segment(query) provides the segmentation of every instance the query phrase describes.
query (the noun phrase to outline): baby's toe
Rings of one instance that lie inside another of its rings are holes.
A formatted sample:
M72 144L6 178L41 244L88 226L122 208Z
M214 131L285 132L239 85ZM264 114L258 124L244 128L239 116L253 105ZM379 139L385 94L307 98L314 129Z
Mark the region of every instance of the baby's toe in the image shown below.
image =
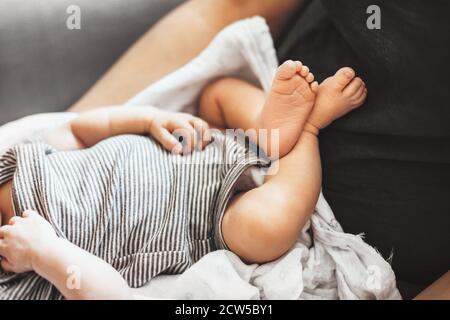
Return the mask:
M309 72L305 78L308 83L312 83L314 81L314 77L313 73L310 72L310 74Z
M303 65L300 71L300 75L304 77L305 78L307 77L310 72L309 68L308 67Z
M276 74L276 78L282 80L286 80L290 79L297 73L298 63L295 62L291 60L284 62L278 69Z
M339 88L340 90L344 90L355 77L355 72L352 68L346 67L339 69L333 77L336 84Z
M354 99L357 95L361 93L361 89L364 89L364 85L362 80L360 80L362 79L358 77L356 78L355 78L347 85L343 91L344 96L348 97L346 98Z
M317 81L313 81L315 82L311 83L311 90L315 93L317 93L319 88L319 85Z
M361 88L355 96L352 101L354 106L357 107L361 106L364 102L366 100L368 91L366 87L364 86L361 87Z

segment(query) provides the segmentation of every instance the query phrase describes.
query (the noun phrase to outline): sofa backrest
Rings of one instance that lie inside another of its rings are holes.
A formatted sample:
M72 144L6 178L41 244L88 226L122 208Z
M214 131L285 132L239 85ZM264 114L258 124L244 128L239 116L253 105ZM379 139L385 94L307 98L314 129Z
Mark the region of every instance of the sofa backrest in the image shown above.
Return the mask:
M132 43L163 15L183 0L35 0L31 1L21 0L1 0L0 5L0 125L17 118L30 114L44 112L64 111L82 95ZM77 8L80 8L80 25L81 29L77 29ZM67 25L69 19L69 29Z

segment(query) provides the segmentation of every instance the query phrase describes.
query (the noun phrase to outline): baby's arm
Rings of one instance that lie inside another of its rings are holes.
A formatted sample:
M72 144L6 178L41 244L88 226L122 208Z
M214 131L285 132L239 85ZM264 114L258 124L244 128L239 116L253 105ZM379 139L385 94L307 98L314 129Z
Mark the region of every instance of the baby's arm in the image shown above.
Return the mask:
M70 123L70 127L73 133L86 147L90 147L105 139L122 134L146 134L150 133L151 126L157 112L156 108L150 107L106 107L82 113Z
M107 139L114 136L125 134L133 134L144 135L149 134L159 142L169 151L179 153L182 151L186 153L190 152L196 147L203 148L209 141L207 130L209 125L204 121L198 118L188 114L176 112L170 112L157 109L153 107L108 107L82 113L76 118L68 124L61 128L55 130L46 135L46 140L58 149L66 150L87 148L92 146L103 140ZM176 135L183 137L183 144L174 136Z
M42 248L35 254L35 258L33 264L34 271L54 285L66 299L74 300L89 300L132 299L132 294L128 285L122 276L109 264L97 257L85 251L66 240L58 237L53 244L47 249Z
M3 258L1 262L3 270L18 273L34 271L54 285L66 299L131 299L132 295L128 285L121 275L106 262L74 245L66 240L58 238L50 224L38 214L33 212L25 212L22 217L15 217L11 219L10 224L0 228L0 254Z

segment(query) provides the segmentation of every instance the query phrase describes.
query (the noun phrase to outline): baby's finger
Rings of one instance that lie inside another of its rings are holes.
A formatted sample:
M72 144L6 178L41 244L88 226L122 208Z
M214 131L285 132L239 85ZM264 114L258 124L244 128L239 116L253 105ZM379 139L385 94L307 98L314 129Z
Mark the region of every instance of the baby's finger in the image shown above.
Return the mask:
M5 236L6 236L10 233L12 226L8 225L3 225L5 226L0 227L0 238L5 238Z
M6 246L5 240L1 239L0 240L0 256L4 257L7 256L7 244Z
M14 225L22 219L21 217L15 216L11 218L10 219L8 224L10 225Z
M167 129L160 127L155 126L151 131L151 134L155 140L157 140L165 149L173 154L181 154L182 150L182 145L178 141Z
M177 121L170 124L173 129L172 133L176 138L181 139L183 147L183 153L188 154L192 152L197 144L198 138L197 133L191 124L187 122L181 122Z
M190 154L194 149L198 139L197 138L197 134L193 128L191 126L191 129L183 128L178 128L172 132L172 133L178 141L182 143L183 149L183 154Z
M205 121L199 118L193 117L190 121L190 122L198 134L200 140L198 146L200 150L203 150L211 141L211 137L209 124Z
M12 272L13 271L13 267L9 262L7 259L3 258L1 261L1 267L2 267L4 271L8 272Z

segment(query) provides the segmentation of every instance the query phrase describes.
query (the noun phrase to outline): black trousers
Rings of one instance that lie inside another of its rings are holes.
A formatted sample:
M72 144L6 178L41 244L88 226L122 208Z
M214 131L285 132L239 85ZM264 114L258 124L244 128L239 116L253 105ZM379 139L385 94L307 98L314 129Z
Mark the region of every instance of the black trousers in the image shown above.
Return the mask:
M445 13L450 11L450 2L441 1L431 6L424 1L413 0L377 1L381 8L382 30L368 30L365 22L367 17L366 8L372 2L367 0L321 1L308 1L291 22L277 44L279 60L298 59L308 65L319 81L335 73L339 67L352 66L368 85L369 96L364 106L332 124L320 133L320 145L323 168L323 193L346 232L364 233L366 241L378 249L385 258L393 256L392 265L397 277L400 290L405 298L411 298L446 272L450 266L450 127L449 89L450 85L448 74L450 50L442 45L442 32L450 29ZM422 76L430 80L422 82Z

